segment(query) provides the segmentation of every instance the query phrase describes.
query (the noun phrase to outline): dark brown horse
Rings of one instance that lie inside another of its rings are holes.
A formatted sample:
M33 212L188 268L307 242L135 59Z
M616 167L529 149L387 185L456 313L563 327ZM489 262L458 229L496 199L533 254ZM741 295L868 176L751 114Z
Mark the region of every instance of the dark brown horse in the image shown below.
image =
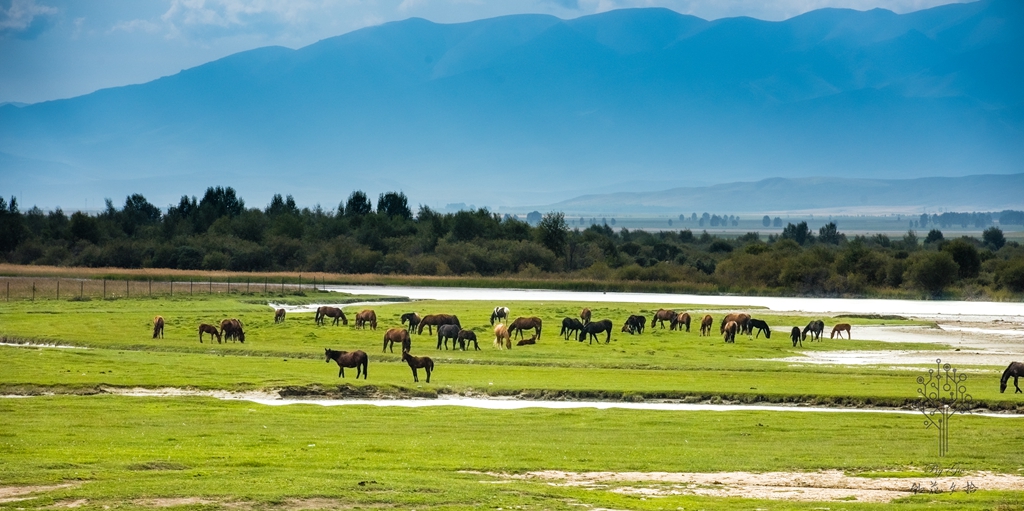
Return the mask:
M1001 377L1000 388L1000 393L1003 393L1006 389L1009 378L1013 377L1014 381L1015 393L1022 393L1022 391L1018 384L1018 378L1024 376L1024 363L1018 362L1011 362Z
M322 306L318 308L315 319L317 324L323 325L326 317L333 318L332 324L336 326L339 324L339 319L343 325L348 325L348 321L343 311L339 308L327 306Z
M735 313L727 315L723 318L720 324L720 334L724 334L726 324L731 321L736 321L738 328L738 333L749 334L750 330L749 322L751 318L750 314L740 313Z
M372 310L367 309L356 314L355 319L355 328L365 328L365 324L369 324L371 330L376 330L377 324L377 320L375 312Z
M671 330L677 330L675 329L683 330L684 326L686 332L690 332L691 317L688 313L684 312L678 314L671 324Z
M813 320L803 329L802 334L803 339L806 339L807 334L811 332L812 341L816 340L820 341L824 328L824 322L821 320Z
M154 323L153 338L164 338L164 320L161 315L154 318Z
M605 319L603 320L595 321L585 325L583 332L583 338L579 339L580 342L589 337L590 341L589 344L593 344L594 341L597 340L597 334L603 332L607 332L606 339L606 344L610 343L610 337L613 326L612 320Z
M414 377L414 382L419 382L417 369L422 368L426 370L426 382L429 383L431 374L434 367L433 361L428 356L420 357L412 356L408 351L404 351L402 355L402 360L407 362L413 373Z
M562 328L560 333L567 341L571 335L575 335L577 341L579 337L579 332L583 330L584 324L579 320L567 317L562 320Z
M391 328L384 334L383 341L383 351L390 349L393 354L393 346L396 342L400 344L402 351L409 351L411 348L411 340L409 332L407 330L399 328Z
M770 327L765 321L755 318L751 318L748 322L749 326L750 324L747 334L752 333L753 329L757 329L758 331L754 338L757 338L762 332L766 337L766 339L770 339L771 333Z
M630 315L625 322L622 329L623 333L637 334L642 333L646 324L646 319L644 316L634 315Z
M516 346L534 345L536 344L537 336L536 334L529 338L523 339L517 342Z
M232 318L228 319L222 320L221 325L221 335L225 341L230 340L236 340L242 343L246 342L242 324L238 319Z
M492 314L490 318L490 323L493 327L496 321L499 322L503 320L507 320L511 310L507 307L502 306L498 306L493 309Z
M701 325L701 336L709 336L713 325L713 319L711 315L706 315L702 318Z
M221 335L216 326L205 324L200 324L198 330L200 343L203 343L203 334L205 333L210 334L211 338L215 337L218 343L221 343Z
M800 346L802 348L802 340L803 336L799 327L793 326L791 332L791 339L794 347L796 347L799 342Z
M677 314L674 310L660 309L656 312L655 312L651 322L651 327L654 328L655 324L660 324L661 328L664 329L664 322L667 321L672 325L677 316Z
M357 368L357 380L361 374L367 380L368 370L368 358L365 352L358 350L352 352L340 351L325 348L326 362L335 361L339 367L339 377L344 377L344 368Z
M734 343L737 332L740 330L739 324L735 321L730 321L721 328L724 334L724 341L727 343Z
M285 309L281 308L275 310L275 317L274 319L275 323L280 323L284 322L286 313Z
M410 333L414 333L421 320L420 316L414 312L410 312L401 315L401 324L404 325L407 321L409 325L408 329Z
M846 332L848 339L852 339L851 332L851 324L841 323L835 325L832 330L830 334L830 339L835 337L838 333L840 339L842 339L842 332Z
M459 331L457 339L462 350L465 350L470 340L473 344L476 351L480 350L476 334L471 330L463 329Z
M521 317L518 318L508 325L508 331L514 338L517 333L520 337L524 337L522 333L524 330L535 329L537 340L540 337L542 329L542 320L537 317Z
M439 351L442 347L442 342L443 340L444 349L448 350L448 340L452 340L452 349L455 349L459 333L461 329L460 325L450 324L438 326L438 335L437 348Z
M437 314L435 315L428 315L423 317L419 323L417 333L422 334L423 327L427 327L430 334L433 334L432 327L450 324L453 324L461 327L461 324L457 316L446 314Z
M588 308L584 308L580 314L581 321L585 325L589 324L591 320L592 314L591 310Z

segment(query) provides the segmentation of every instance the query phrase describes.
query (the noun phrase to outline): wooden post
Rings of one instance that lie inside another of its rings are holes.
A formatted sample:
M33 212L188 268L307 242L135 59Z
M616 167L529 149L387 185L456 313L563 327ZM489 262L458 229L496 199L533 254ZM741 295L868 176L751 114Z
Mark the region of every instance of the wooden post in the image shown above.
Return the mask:
M106 283L105 278L102 280L103 284L103 288L102 299L105 300Z
M81 280L80 283L80 298L81 300L84 296L84 280Z
M57 278L56 283L56 296L58 301L60 298L60 288L59 284L60 282L59 278Z
M268 287L267 289L268 283L268 279L269 278L265 277L265 281L264 294L266 295L268 292ZM9 287L9 282L8 284L8 289Z
M298 277L298 284L300 293L302 289L301 275L300 273Z
M32 283L32 301L34 301L34 299L36 288L34 280Z
M152 279L149 279L148 283L149 291L149 295L151 298L152 294Z
M212 294L212 277L210 277L209 282L209 294L213 295Z
M170 283L170 296L174 297L173 296L173 278L171 278Z
M7 288L6 301L8 301L9 303L10 291L10 281L7 281Z
M128 279L126 279L126 298L129 298L130 296L130 280Z
M250 279L251 278L247 277L246 288L246 294L250 293L249 292Z

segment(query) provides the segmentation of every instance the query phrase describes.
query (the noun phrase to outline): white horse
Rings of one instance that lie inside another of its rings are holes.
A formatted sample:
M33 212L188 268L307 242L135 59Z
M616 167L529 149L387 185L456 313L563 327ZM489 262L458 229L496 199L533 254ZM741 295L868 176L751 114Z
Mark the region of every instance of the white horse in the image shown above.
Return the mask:
M509 307L499 306L494 308L490 320L491 325L493 326L496 320L507 320L510 312Z

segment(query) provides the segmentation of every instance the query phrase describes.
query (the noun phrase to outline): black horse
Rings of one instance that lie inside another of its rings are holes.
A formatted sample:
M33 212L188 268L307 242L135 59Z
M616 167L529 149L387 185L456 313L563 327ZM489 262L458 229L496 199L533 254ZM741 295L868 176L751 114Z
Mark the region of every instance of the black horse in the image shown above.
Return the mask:
M624 325L623 331L631 334L642 334L646 325L646 317L639 315L630 315L627 319Z
M326 362L335 361L339 366L339 377L344 377L344 368L357 368L357 380L361 374L367 380L368 370L368 358L365 352L358 350L352 352L340 351L325 348Z
M470 341L472 342L474 347L476 351L480 350L477 337L475 333L471 330L463 329L458 332L457 339L461 350L465 350ZM453 348L454 350L454 343Z
M414 382L418 382L418 374L417 369L422 368L426 370L426 382L429 383L431 374L434 367L433 361L428 356L420 357L412 356L408 351L404 351L402 355L402 360L407 362L413 373L414 377Z
M443 325L438 327L438 336L437 349L440 350L442 346L442 340L446 351L448 348L448 339L452 340L452 349L456 349L455 348L459 333L462 329L459 325L451 324Z
M824 329L824 322L821 320L813 320L802 330L802 338L805 339L808 333L811 333L812 341L816 340L820 341L822 333Z
M583 342L583 340L589 336L591 345L597 338L597 334L603 332L607 332L606 339L606 344L610 342L610 337L613 326L612 320L605 319L603 320L589 322L583 329L583 338L579 338L579 342Z
M1004 372L1001 378L1000 387L1000 393L1003 393L1006 389L1009 378L1013 376L1016 393L1022 393L1022 391L1018 384L1018 378L1024 376L1024 363L1018 362L1011 362L1010 364Z
M769 326L765 321L757 319L751 318L748 323L749 329L748 333L753 331L753 329L757 329L758 331L754 338L756 338L763 332L767 338L765 339L770 339L771 333Z
M800 327L793 326L791 332L791 339L794 347L796 347L798 342L802 348L802 335Z
M563 319L561 333L566 341L571 335L575 334L575 338L579 341L579 332L583 330L584 326L580 320L567 317Z
M407 321L409 324L408 331L413 334L420 322L420 316L415 312L410 312L401 315L401 324L404 325Z

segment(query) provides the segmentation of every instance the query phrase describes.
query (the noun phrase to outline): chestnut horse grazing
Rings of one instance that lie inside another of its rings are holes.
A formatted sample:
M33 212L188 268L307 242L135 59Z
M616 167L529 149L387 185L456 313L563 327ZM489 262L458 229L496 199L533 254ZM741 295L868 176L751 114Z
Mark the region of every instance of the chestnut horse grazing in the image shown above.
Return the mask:
M241 323L238 319L232 318L228 319L222 320L221 325L221 335L225 341L230 340L237 340L243 343L245 342L245 337L243 328Z
M367 309L356 314L355 319L355 328L365 328L365 324L369 324L371 330L376 330L377 324L377 320L375 312L372 310Z
M736 321L730 321L721 328L724 334L724 341L727 343L734 343L736 335L740 328Z
M211 338L215 337L218 343L221 343L221 335L216 326L205 324L201 324L198 329L199 333L199 339L200 343L203 343L203 334L205 333L210 334Z
M1022 393L1022 391L1018 384L1018 378L1024 376L1024 363L1018 362L1011 362L1001 377L1000 388L1000 393L1003 393L1006 389L1009 378L1013 376L1016 393Z
M422 367L426 372L426 382L429 383L431 374L434 367L433 361L428 357L419 357L413 356L407 351L403 351L402 358L403 361L407 362L413 373L414 377L414 382L419 382L417 370Z
M690 332L691 316L687 313L684 312L677 315L675 319L671 323L670 330L676 330L677 328L681 331L685 325L685 332Z
M592 314L591 310L589 308L585 308L581 311L580 316L582 323L585 325L589 324L591 320Z
M726 324L730 321L736 321L738 328L738 333L744 333L746 334L750 333L750 327L749 322L751 318L749 314L741 313L735 313L725 316L720 324L720 334L724 334Z
M519 340L516 345L518 346L531 345L536 345L537 336L536 334L531 337L531 338Z
M706 315L702 318L701 325L701 336L709 336L713 325L713 319L711 315Z
M838 333L840 339L842 339L842 332L846 332L848 339L852 339L851 332L851 324L842 323L834 326L830 334L830 339L835 337Z
M494 327L495 340L494 341L494 346L499 349L506 347L510 350L512 345L511 338L508 329L504 324L500 323Z
M153 338L155 339L159 337L162 338L164 337L164 320L161 315L154 318L154 323Z
M384 334L383 341L383 351L390 349L391 353L393 353L393 346L396 342L400 344L402 351L409 351L411 348L411 339L408 331L400 328L391 328Z
M524 337L522 333L523 330L535 329L537 338L539 339L542 329L542 320L537 317L521 317L518 318L508 325L508 331L513 335L517 334L521 337Z
M507 307L499 306L494 308L492 314L490 318L490 323L493 327L496 321L508 320L507 319L511 310Z
M799 327L793 326L791 332L791 339L794 347L796 347L799 342L800 346L802 348L802 340L803 336Z
M420 321L417 333L422 334L423 327L428 327L428 333L433 334L432 327L450 324L453 324L461 327L461 324L457 316L446 314L437 314L435 315L428 315L423 317Z
M579 332L583 330L584 324L579 320L567 317L562 320L562 328L560 334L564 336L564 340L568 340L570 335L575 334L576 339L579 340Z
M332 324L336 326L339 324L339 319L343 325L348 325L348 319L340 308L324 306L318 308L316 315L316 323L320 325L324 325L324 319L327 317L333 318Z
M677 315L675 311L671 310L663 309L659 309L654 315L651 323L651 327L654 328L655 324L659 323L662 329L664 329L664 322L669 321L671 326L673 321L676 319Z
M476 334L471 330L462 329L458 333L457 339L462 350L465 350L470 340L473 344L476 351L480 350Z
M275 310L275 317L274 319L275 323L280 323L284 322L286 313L285 309L281 308Z
M356 380L361 374L365 380L368 374L368 358L365 352L358 350L352 352L340 351L325 348L326 362L335 361L339 367L339 377L344 377L344 368L357 368L357 375Z
M603 332L607 332L606 337L606 344L610 343L610 337L613 326L612 320L607 319L595 321L585 325L583 332L583 338L579 339L580 342L589 337L590 340L589 344L592 344L597 338L597 334Z
M420 316L414 312L409 312L401 315L401 323L404 325L408 320L409 326L409 332L414 333L421 320Z
M802 336L805 340L808 333L811 333L812 341L816 340L820 341L824 328L824 322L821 320L813 320L802 330Z

